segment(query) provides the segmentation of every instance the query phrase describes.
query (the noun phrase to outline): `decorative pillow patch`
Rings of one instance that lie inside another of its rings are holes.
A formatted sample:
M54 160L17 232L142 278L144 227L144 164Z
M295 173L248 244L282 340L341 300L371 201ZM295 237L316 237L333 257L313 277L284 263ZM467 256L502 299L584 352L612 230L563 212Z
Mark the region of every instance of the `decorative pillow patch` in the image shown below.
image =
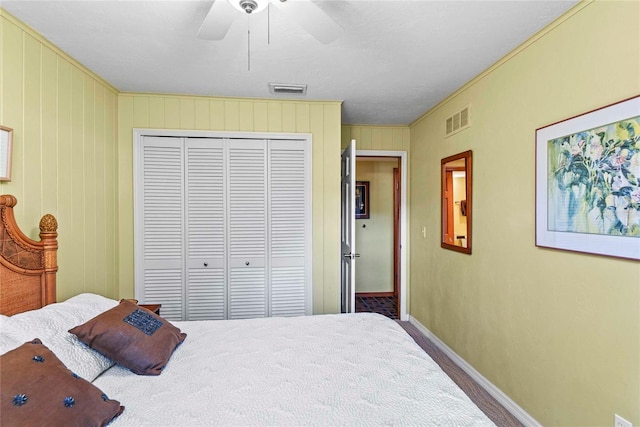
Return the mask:
M129 324L135 327L147 335L151 336L161 327L163 323L159 320L154 318L151 314L144 311L140 309L137 309L125 318L124 321Z
M101 390L71 371L37 338L0 356L0 425L5 426L49 425L72 426L103 426L122 413L124 409L118 401L109 399Z
M80 341L114 361L140 375L159 375L162 371L176 348L184 341L186 335L166 320L146 309L138 306L127 300L122 300L118 306L101 314L81 325L72 328L69 332L77 336Z

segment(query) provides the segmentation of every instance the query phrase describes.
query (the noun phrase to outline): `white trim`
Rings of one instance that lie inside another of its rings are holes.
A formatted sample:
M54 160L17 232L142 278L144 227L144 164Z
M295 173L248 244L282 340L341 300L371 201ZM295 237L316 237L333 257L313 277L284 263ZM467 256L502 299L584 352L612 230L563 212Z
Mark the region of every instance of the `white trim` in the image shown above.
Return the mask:
M140 183L142 178L138 171L143 169L142 143L142 135L137 135L135 129L132 143L133 147L133 163L132 167L133 183L133 220L134 266L134 298L138 298L139 295L144 295L141 289L141 283L143 283L143 278L140 277L143 270L143 261L141 255L144 251L142 243L143 239L138 236L142 235L141 231L142 224L141 215L135 214L141 211L142 203L142 198L139 193Z
M401 151L365 150L356 150L356 161L358 157L398 157L401 161L401 195L400 218L400 237L401 253L400 278L400 320L405 321L409 320L407 308L407 254L408 250L407 237L407 172L407 151Z
M528 427L542 427L542 425L502 391L488 380L467 362L417 320L413 317L409 315L409 322L417 328L427 338L458 366L495 399L508 411L523 424Z
M312 142L312 133L288 133L266 132L244 132L222 131L177 130L173 129L157 129L133 128L133 139L134 143L143 136L148 136L185 137L198 137L217 138L240 139L270 139L293 140L304 140Z
M313 294L314 290L313 275L313 242L314 238L313 227L313 173L312 175L313 163L312 153L313 151L313 143L311 134L304 134L307 142L309 146L305 153L306 183L305 193L306 195L306 203L311 207L306 211L305 222L305 235L311 237L305 243L306 258L305 263L308 268L305 268L305 279L309 285L306 300L306 313L313 315Z

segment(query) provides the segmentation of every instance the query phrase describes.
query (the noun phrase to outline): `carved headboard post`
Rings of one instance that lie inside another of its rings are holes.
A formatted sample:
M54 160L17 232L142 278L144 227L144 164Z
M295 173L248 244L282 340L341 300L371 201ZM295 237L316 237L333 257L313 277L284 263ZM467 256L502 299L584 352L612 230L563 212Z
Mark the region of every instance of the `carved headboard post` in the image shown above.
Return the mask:
M57 254L58 245L57 238L57 220L49 213L40 220L40 241L32 240L21 231L15 220L13 209L18 200L12 195L0 195L0 314L10 315L38 308L56 302L56 290Z
M57 252L58 248L57 235L57 221L54 216L50 214L46 214L41 219L39 225L41 242L43 246L43 250L45 277L45 280L49 285L42 290L47 294L43 295L43 299L47 304L56 302L56 273L58 269L57 260Z

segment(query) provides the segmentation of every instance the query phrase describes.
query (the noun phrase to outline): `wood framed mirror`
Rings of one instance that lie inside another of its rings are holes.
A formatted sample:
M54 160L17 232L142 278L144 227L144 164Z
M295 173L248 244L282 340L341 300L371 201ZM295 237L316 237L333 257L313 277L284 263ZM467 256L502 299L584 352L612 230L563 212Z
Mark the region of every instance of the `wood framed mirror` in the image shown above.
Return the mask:
M441 160L441 247L463 253L471 254L472 246L472 151L471 150L447 157Z

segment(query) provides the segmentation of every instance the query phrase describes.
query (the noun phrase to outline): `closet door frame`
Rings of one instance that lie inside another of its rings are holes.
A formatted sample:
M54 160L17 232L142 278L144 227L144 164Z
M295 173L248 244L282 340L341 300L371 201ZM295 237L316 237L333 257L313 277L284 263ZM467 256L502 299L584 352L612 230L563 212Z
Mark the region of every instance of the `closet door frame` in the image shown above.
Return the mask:
M308 200L309 207L305 216L305 264L310 267L305 269L305 313L309 315L313 314L313 258L312 203L313 199L312 168L312 134L308 133L239 132L225 131L208 131L135 128L133 128L133 164L134 232L134 290L136 298L143 302L142 297L144 293L144 262L142 258L144 253L143 240L141 235L142 225L141 215L143 203L141 189L143 166L142 143L144 137L207 138L217 138L230 140L239 139L276 140L302 141L306 144L305 157L306 180L305 190ZM183 268L183 277L187 269Z

